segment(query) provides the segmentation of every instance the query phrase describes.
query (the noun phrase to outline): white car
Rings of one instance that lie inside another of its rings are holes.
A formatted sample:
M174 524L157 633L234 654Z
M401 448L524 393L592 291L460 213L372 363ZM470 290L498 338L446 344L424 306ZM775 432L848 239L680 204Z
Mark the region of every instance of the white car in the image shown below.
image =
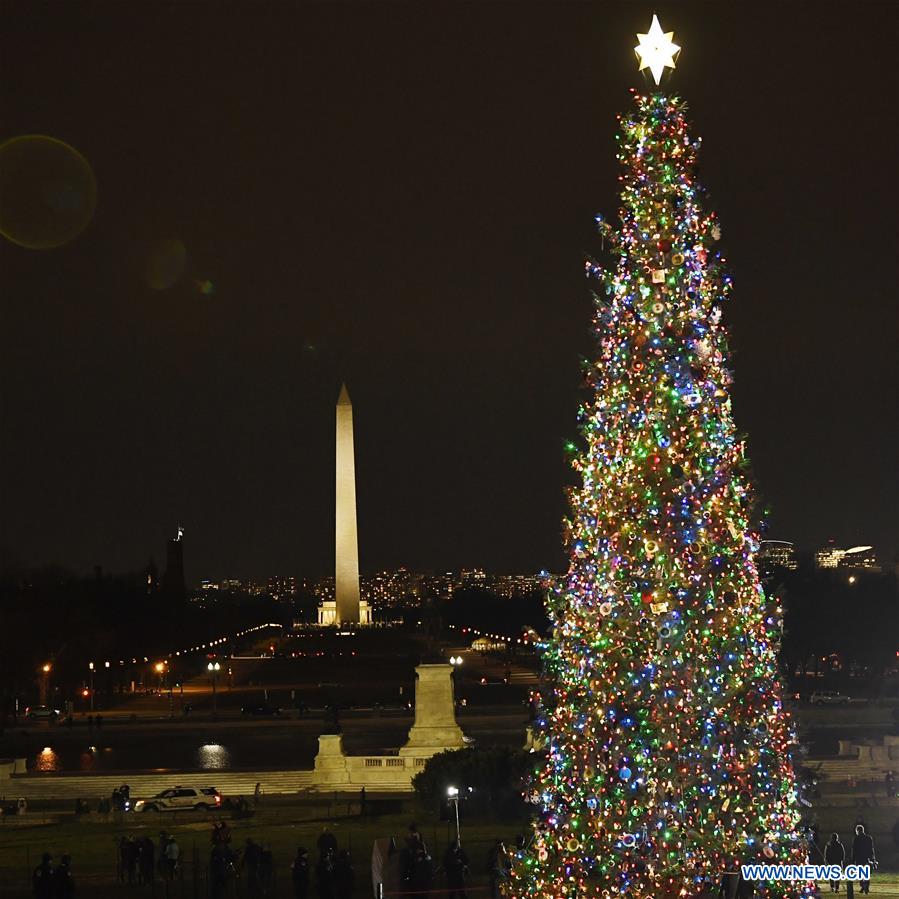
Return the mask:
M54 721L60 716L60 711L44 705L39 705L30 707L26 709L26 717L33 720L49 720Z
M848 705L851 701L850 697L833 690L817 690L810 695L810 703L821 706L826 705Z
M220 793L213 787L202 788L177 786L163 791L150 798L138 800L134 805L134 811L192 810L214 810L221 806L222 798Z

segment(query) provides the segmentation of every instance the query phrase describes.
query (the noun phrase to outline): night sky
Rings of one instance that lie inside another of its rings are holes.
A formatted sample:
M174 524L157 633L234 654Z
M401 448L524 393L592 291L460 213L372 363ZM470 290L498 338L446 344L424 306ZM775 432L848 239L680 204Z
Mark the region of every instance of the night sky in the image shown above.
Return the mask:
M771 535L813 549L832 535L842 546L871 541L887 561L897 549L896 166L895 7L891 4L627 4L189 4L5 4L0 36L0 138L42 132L70 142L91 162L99 185L96 218L76 240L57 250L29 251L0 239L1 563L126 571L165 558L164 540L183 524L188 579L326 573L333 564L334 403L345 378L354 403L362 571L399 565L438 570L481 565L495 571L560 570L565 442L576 434L581 356L591 353L591 303L583 272L584 253L598 250L593 214L616 220L615 114L630 109L629 86L642 87L632 48L655 10L683 49L671 85L688 99L703 148L699 174L723 223L723 246L737 285L725 315L732 331L736 425L748 434L756 489L771 509ZM147 264L161 240L182 240L189 256L182 278L165 291L148 285Z

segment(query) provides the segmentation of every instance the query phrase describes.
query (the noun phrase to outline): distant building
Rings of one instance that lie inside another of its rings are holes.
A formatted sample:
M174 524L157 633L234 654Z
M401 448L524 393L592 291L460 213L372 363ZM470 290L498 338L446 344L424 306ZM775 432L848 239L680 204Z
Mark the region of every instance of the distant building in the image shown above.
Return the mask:
M421 580L421 593L423 597L429 597L441 602L447 602L452 599L455 583L454 572L444 572L446 573L436 575L430 574L422 575Z
M815 555L816 568L825 569L847 568L852 569L864 569L879 572L881 569L872 546L868 545L860 545L845 549L837 548L832 541L826 547L817 551Z
M167 562L162 584L164 592L174 598L184 599L186 595L185 577L184 572L183 536L184 530L179 526L175 537L167 540Z
M312 589L313 595L318 599L320 603L329 601L333 602L335 598L335 582L333 576L326 576L314 582Z
M493 577L490 589L498 595L507 598L512 598L529 594L538 589L541 584L541 579L535 575L499 575Z
M797 562L794 544L788 541L772 540L762 540L755 556L757 567L764 573L777 569L796 570Z
M410 571L402 566L395 571L380 571L369 577L361 578L361 589L363 598L371 605L378 608L409 607L416 607L421 604L423 597L423 576Z
M481 636L471 642L471 649L480 652L501 651L505 652L508 648L507 643L497 638Z
M815 564L818 569L826 569L837 568L844 551L836 547L832 540L828 546L819 550L815 554Z
M839 568L865 569L878 572L882 569L878 562L874 548L871 546L857 546L847 549L844 553L839 563Z
M297 582L295 577L289 576L276 576L274 577L269 577L266 584L265 590L274 600L282 602L290 601L297 595Z
M483 569L476 568L474 569L464 569L459 572L459 585L463 588L480 588L484 589L488 587L488 579L486 573Z

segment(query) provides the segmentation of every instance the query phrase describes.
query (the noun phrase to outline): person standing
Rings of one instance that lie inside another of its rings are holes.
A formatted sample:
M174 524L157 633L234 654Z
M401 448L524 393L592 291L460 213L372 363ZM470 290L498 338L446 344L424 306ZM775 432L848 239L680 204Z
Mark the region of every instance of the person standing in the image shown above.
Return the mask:
M128 844L128 838L123 834L119 840L118 849L117 878L120 883L124 883L127 866ZM114 790L114 800L116 795Z
M265 896L270 895L273 888L274 872L274 866L273 855L271 849L268 845L263 844L260 854L259 875L259 879L260 895Z
M334 879L335 891L337 899L352 899L355 886L355 874L352 866L350 852L345 849L340 852L336 861L334 871Z
M892 799L895 793L895 777L894 773L890 768L886 773L884 778L885 790L887 798Z
M434 870L433 862L422 842L413 861L410 881L409 885L411 893L424 897L428 896L433 886Z
M75 894L75 883L71 871L71 859L69 855L62 855L59 866L55 870L53 877L53 894L54 899L72 899Z
M36 899L50 899L53 894L53 883L54 871L52 863L52 856L45 852L42 856L41 862L35 868L32 874L32 886L33 894Z
M138 851L138 847L133 837L128 836L125 846L124 859L125 875L129 886L134 886L137 881Z
M262 847L251 838L246 838L241 867L246 869L247 875L247 885L248 895L252 897L257 896L259 891L259 871L262 860Z
M329 852L325 852L320 858L315 870L317 891L320 899L335 899L334 866L334 856Z
M500 893L500 884L506 880L508 868L508 861L506 849L502 840L497 839L489 854L488 861L488 868L490 880L490 893L491 899L499 899Z
M406 847L414 858L420 849L425 849L424 842L416 823L413 822L408 825L407 834L405 840Z
M299 847L296 852L296 855L292 864L292 880L294 892L294 899L308 899L308 891L310 879L310 875L308 853L305 848Z
M140 841L139 848L139 861L140 879L143 884L150 884L154 882L155 862L155 845L150 837L145 837Z
M169 881L174 880L175 874L178 868L181 852L180 847L174 836L169 836L168 840L165 846L164 854L166 870L166 876Z
M322 828L323 829L317 840L317 846L320 858L330 855L336 859L338 848L338 843L336 837L327 825Z
M873 837L866 833L864 824L858 824L855 829L855 835L852 845L852 863L858 865L867 865L876 866ZM870 880L860 881L860 891L864 896L870 893Z
M839 833L833 833L828 843L826 844L824 854L824 862L828 865L839 865L842 870L845 859L845 848L839 839ZM830 882L830 890L835 893L839 891L839 880L832 880Z
M449 846L444 856L443 864L446 874L448 893L448 899L468 899L465 890L465 882L467 871L468 860L458 841L453 841Z
M222 843L216 843L211 850L210 863L210 891L211 899L225 899L227 892L229 873L228 849Z

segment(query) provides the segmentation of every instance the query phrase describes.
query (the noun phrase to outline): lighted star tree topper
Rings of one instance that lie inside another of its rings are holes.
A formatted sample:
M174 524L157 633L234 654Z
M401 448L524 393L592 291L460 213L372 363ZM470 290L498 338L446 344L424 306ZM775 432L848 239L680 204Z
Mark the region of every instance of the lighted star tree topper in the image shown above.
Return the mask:
M649 32L644 34L637 33L638 46L634 48L640 62L639 71L648 68L651 72L657 85L659 85L665 67L675 68L675 59L680 51L680 46L673 42L673 32L663 32L657 17L654 13Z
M618 156L623 168L619 230L597 219L612 260L607 266L588 259L587 274L594 286L597 356L585 372L592 394L579 413L584 448L572 456L581 484L570 493L571 514L565 528L571 563L547 594L553 632L544 656L553 687L537 719L547 753L528 791L539 808L529 846L514 856L505 895L519 899L699 897L744 863L756 861L804 862L805 853L790 755L795 736L783 707L775 662L782 611L763 591L752 557L759 544L749 525L751 498L743 441L736 432L731 409L727 337L721 317L733 285L717 246L721 232L714 213L705 211L694 171L700 141L689 134L684 101L659 92L635 98L635 110L620 119ZM658 79L677 49L655 19L637 54ZM768 883L756 892L757 897L811 896L807 885Z

